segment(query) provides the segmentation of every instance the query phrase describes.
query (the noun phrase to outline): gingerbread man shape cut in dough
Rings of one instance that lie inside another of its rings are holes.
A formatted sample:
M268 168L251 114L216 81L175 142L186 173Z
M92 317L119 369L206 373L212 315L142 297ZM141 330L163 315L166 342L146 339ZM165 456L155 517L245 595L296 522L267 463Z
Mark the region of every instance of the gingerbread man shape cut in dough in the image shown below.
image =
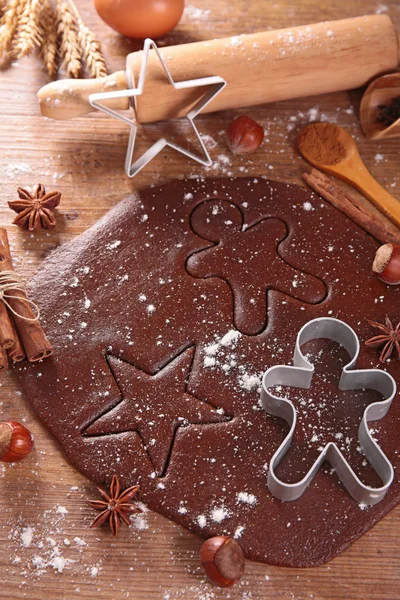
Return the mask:
M278 251L279 245L288 235L288 228L280 218L268 217L246 228L241 210L234 204L225 200L211 199L199 204L193 211L191 217L191 229L199 236L214 244L191 255L187 261L186 268L189 274L197 278L217 277L226 281L230 287L233 295L234 312L233 319L235 327L242 333L248 335L257 335L266 328L268 307L267 296L269 290L276 290L304 303L317 304L325 299L327 292L324 283L319 279L292 266L282 258Z

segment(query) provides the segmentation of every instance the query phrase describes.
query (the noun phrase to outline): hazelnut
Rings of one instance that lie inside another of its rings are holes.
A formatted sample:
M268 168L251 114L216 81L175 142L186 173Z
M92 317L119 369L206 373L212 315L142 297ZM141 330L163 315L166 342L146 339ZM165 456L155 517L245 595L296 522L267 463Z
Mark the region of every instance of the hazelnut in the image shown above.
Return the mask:
M264 135L264 130L257 122L245 115L242 115L235 118L230 125L228 129L228 144L231 151L235 154L248 154L257 150L263 141Z
M389 285L395 285L400 284L400 245L389 243L383 245L377 250L372 267L372 271L377 275L380 280Z
M233 586L242 576L244 572L245 564L243 552L239 544L231 538L223 536L216 536L205 541L202 546L200 552L200 557L202 566L207 576L213 584L219 587L224 588Z
M8 422L0 422L0 460L7 462L16 462L21 460L31 452L33 448L33 439L29 430L21 424L14 421Z

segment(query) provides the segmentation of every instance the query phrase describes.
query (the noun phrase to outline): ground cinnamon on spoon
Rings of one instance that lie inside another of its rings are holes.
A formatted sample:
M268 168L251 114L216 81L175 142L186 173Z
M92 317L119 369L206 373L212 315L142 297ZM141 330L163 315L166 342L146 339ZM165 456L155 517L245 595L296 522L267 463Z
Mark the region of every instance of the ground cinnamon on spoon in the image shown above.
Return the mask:
M335 165L342 161L346 155L346 148L340 139L340 129L334 125L327 123L319 123L317 124L312 124L304 128L300 133L298 139L298 145L301 152L307 159L323 165Z

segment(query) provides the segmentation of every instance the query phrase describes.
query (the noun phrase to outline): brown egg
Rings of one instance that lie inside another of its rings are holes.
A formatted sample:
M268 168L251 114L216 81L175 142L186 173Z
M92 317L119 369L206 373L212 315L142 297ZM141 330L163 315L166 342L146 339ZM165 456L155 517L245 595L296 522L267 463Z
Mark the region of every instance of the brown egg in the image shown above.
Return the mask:
M100 17L111 27L124 36L132 38L160 38L176 26L182 15L184 7L184 0L94 0L94 6Z

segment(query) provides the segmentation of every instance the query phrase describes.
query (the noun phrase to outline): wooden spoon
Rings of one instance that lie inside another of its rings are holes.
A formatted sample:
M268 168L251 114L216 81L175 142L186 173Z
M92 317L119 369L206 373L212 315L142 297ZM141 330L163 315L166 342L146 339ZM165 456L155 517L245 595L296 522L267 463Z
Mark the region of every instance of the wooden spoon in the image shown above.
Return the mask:
M366 137L370 139L382 139L387 138L400 137L400 118L389 126L386 126L379 122L378 118L380 113L379 106L386 105L390 105L394 99L400 97L400 73L393 73L375 79L368 87L362 98L360 106L360 119L363 131Z
M300 133L298 139L298 147L304 158L317 168L327 173L332 174L354 187L373 203L382 213L398 227L400 227L400 202L388 193L371 175L364 164L360 156L355 142L349 133L343 129L335 125L327 123L317 123L305 127Z

